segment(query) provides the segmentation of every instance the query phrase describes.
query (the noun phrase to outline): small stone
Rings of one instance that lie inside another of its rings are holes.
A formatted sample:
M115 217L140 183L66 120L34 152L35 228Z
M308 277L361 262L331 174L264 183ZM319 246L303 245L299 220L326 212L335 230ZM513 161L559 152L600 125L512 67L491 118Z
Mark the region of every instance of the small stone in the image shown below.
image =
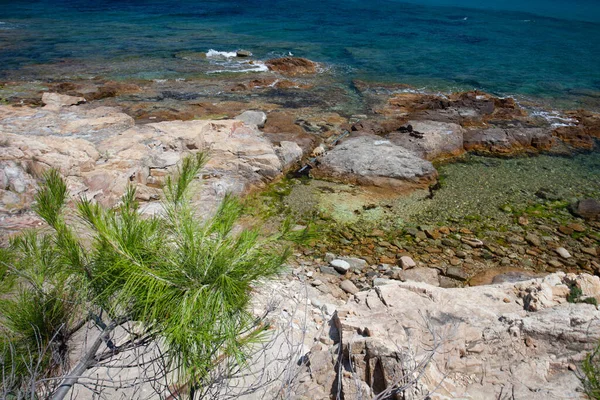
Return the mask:
M395 281L390 279L384 278L379 278L379 277L373 279L373 286L382 286L390 284L394 282Z
M592 247L584 247L580 250L585 253L593 256L597 256L597 249Z
M532 234L528 234L527 236L526 234L525 240L530 244L536 247L540 247L542 243L540 238L536 235Z
M476 248L483 247L484 243L481 240L473 238L464 238L463 237L462 242L474 248Z
M456 254L457 257L463 259L465 259L466 258L468 254L466 252L462 251L457 251Z
M586 230L585 226L582 225L578 223L571 223L566 226L576 232L585 232Z
M563 264L559 261L555 259L552 259L548 261L548 264L553 267L558 268L564 267L563 266Z
M527 217L521 216L519 218L518 216L518 221L519 225L525 226L529 224L529 219L528 221Z
M459 243L455 240L448 238L444 238L443 240L442 238L442 243L444 246L453 247L458 247Z
M573 229L570 228L566 226L561 226L558 228L559 232L560 232L566 235L570 235L574 233Z
M345 274L350 268L350 264L346 261L339 259L335 259L330 262L330 265L337 271L342 274Z
M359 292L359 290L352 281L348 280L341 281L340 288L343 290L347 293L351 294L355 294Z
M448 227L444 226L443 226L438 229L440 233L445 234L443 235L448 235L450 233L450 229Z
M571 371L577 371L577 368L575 364L571 363L569 363L568 368Z
M509 303L512 301L508 298L504 298L503 301L505 303Z
M400 266L404 269L408 269L416 267L416 263L415 262L411 257L407 256L402 256L400 259Z
M323 282L321 280L315 279L317 280L314 280L311 284L314 286L318 286L323 285Z
M556 253L562 257L562 258L567 259L571 257L571 255L565 248L561 247L555 249Z
M468 275L466 273L462 268L454 266L450 267L449 266L445 274L447 276L461 281L465 281L468 279Z
M328 253L325 254L325 261L329 263L337 258L334 254L328 252Z
M326 274L330 275L339 276L339 274L335 268L328 266L320 266L319 269L322 274Z

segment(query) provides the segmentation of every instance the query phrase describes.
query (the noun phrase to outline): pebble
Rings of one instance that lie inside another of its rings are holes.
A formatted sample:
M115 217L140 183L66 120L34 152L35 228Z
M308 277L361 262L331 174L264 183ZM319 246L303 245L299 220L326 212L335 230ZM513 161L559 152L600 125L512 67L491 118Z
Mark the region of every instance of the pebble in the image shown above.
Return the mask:
M345 274L350 268L350 264L346 261L339 259L335 259L330 262L330 265L337 271L343 274Z
M597 256L597 249L592 247L588 248L586 247L584 247L580 250L585 253L593 256Z
M402 256L400 259L400 266L404 269L408 269L416 267L416 263L415 262L411 257L407 256Z
M567 259L571 257L571 255L566 249L562 247L559 247L555 249L556 253L562 257L562 258Z
M540 238L536 235L532 234L528 234L527 236L526 234L525 240L530 244L536 247L540 247L542 243Z
M355 294L359 292L359 290L352 281L348 280L341 281L340 288L343 290L347 293L351 294Z
M318 286L323 285L323 282L321 280L315 279L317 280L314 280L311 284L314 286Z

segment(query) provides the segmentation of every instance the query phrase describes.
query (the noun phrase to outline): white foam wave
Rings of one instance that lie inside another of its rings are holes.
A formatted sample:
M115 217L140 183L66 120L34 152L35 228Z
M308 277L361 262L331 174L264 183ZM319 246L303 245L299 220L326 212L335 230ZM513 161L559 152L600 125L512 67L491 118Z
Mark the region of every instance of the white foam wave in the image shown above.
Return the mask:
M213 49L209 49L206 54L206 57L211 58L232 58L237 57L237 52L233 52L219 51Z
M556 111L541 111L538 110L530 112L532 116L539 117L545 119L553 128L569 126L574 126L577 124L577 120L573 118L567 117L562 115Z
M215 70L206 72L209 74L228 73L239 73L262 72L266 72L270 70L263 62L257 61L247 62L249 61L226 60L228 61L214 61L214 63L220 68Z

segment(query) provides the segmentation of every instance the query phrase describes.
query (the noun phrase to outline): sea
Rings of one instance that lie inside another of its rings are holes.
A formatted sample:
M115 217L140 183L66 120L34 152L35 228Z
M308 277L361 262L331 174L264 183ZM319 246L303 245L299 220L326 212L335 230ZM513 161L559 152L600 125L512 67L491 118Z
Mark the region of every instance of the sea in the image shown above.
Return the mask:
M442 92L477 89L498 95L550 100L559 108L600 108L600 1L596 0L285 0L159 0L0 0L0 80L116 79L183 80L218 74L249 74L265 72L264 60L289 55L308 58L322 64L324 73L344 84L356 81L403 83L418 90ZM250 64L232 56L240 49L251 51L254 61Z

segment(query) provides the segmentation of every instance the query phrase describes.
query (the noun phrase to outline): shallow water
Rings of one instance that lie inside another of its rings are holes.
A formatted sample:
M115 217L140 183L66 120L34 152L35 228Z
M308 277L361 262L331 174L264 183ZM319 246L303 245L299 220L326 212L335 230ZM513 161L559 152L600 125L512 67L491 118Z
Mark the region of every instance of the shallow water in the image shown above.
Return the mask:
M407 195L390 192L374 191L356 186L315 180L294 185L290 193L283 201L297 216L307 219L316 214L341 225L353 225L361 227L396 229L407 226L455 224L468 225L470 221L485 222L499 226L514 224L513 212L555 201L570 203L587 197L600 198L600 153L590 153L567 157L544 155L509 159L468 156L460 161L439 167L442 185L431 198L429 190L418 191ZM547 194L546 199L540 198L540 190Z
M506 1L476 2L472 0L415 0L407 2L393 0L305 1L283 0L191 1L102 1L44 0L32 2L0 0L0 79L57 79L104 77L123 79L177 79L199 77L220 71L264 70L259 61L292 53L325 63L333 78L347 84L353 79L402 82L430 90L479 89L498 94L551 99L558 106L597 106L600 101L600 3L592 0ZM228 57L200 58L188 55L211 50L230 52L242 48L252 51L258 64L250 65Z

